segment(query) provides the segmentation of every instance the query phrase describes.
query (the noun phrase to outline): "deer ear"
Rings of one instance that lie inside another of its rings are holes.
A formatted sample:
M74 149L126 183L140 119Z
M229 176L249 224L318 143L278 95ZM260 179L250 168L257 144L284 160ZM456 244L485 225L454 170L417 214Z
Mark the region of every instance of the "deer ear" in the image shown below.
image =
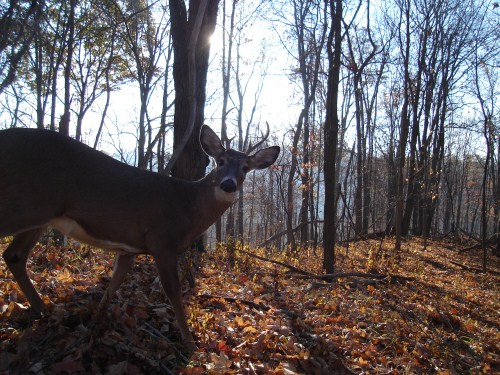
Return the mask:
M214 131L206 125L202 125L200 132L200 143L205 153L211 157L216 158L220 155L225 152L225 150L221 143L220 139Z
M280 146L273 146L271 147L260 150L250 157L249 165L250 169L264 169L268 167L273 164L276 160L280 152Z

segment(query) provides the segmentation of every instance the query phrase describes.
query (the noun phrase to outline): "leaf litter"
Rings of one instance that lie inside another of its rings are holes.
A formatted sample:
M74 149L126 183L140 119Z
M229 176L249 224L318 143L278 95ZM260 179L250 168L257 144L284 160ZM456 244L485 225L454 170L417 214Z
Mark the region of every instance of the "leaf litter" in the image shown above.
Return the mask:
M480 273L481 254L477 252L459 253L468 245L457 240L424 241L414 238L406 242L401 252L395 255L393 242L359 241L337 249L337 277L331 282L321 279L321 254L305 248L293 256L285 252L249 248L236 244L224 245L204 254L194 288L185 287L185 304L190 326L198 342L199 350L189 357L183 349L173 313L161 287L156 268L150 257L140 256L104 316L96 316L97 306L109 279L113 261L112 255L88 247L76 250L38 244L28 264L32 279L51 311L42 318L32 316L26 300L2 261L0 268L0 374L330 374L486 374L500 371L499 297L500 261L489 256L488 272ZM245 252L256 253L261 259L250 256Z

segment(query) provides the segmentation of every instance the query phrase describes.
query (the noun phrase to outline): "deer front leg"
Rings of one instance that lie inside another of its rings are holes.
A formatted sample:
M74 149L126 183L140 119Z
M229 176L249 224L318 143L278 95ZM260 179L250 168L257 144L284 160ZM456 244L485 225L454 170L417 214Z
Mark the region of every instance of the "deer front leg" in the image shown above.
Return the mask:
M98 311L100 313L106 309L115 293L119 287L123 282L126 275L133 264L135 259L135 255L131 254L117 254L115 258L112 276L111 280L99 304Z
M186 316L183 306L181 287L178 275L177 266L177 257L169 253L165 252L160 256L155 258L159 272L162 285L166 294L169 299L175 314L183 342L189 352L193 352L198 349L196 345L187 323Z
M36 313L41 314L46 310L46 308L40 296L34 287L27 273L26 264L32 249L40 237L42 230L40 229L35 229L18 234L14 236L13 240L3 254L3 257L8 267L12 273L20 288L29 302L32 308Z

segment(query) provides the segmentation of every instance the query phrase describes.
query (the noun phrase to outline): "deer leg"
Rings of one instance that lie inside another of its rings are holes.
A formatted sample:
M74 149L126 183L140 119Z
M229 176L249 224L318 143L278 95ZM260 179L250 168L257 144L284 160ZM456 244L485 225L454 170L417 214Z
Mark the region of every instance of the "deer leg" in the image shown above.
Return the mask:
M8 267L12 273L20 288L29 302L32 308L36 313L41 314L46 310L46 308L40 296L34 287L28 275L26 267L27 260L33 247L36 243L41 235L42 229L34 229L15 235L12 242L4 252L3 257Z
M133 264L135 259L135 255L131 254L117 254L115 258L112 276L111 280L99 304L98 311L102 312L106 309L109 303L117 290L124 280L126 275Z
M159 272L163 288L166 294L169 299L175 314L176 319L178 324L182 339L188 351L193 352L197 350L197 347L188 326L185 313L183 306L181 286L178 275L177 266L177 258L171 254L167 253L162 253L167 255L155 259Z

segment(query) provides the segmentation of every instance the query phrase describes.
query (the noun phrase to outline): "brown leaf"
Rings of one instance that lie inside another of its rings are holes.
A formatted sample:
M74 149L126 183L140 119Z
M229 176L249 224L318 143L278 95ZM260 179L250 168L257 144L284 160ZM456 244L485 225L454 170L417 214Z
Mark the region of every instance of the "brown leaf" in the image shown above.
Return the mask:
M81 362L70 359L67 358L61 362L53 364L51 367L51 369L54 374L63 373L76 373L81 372L79 373L86 372L86 371L81 364Z
M122 362L109 366L107 374L110 375L139 375L143 373L138 367L133 364L132 364L127 361L122 361Z

